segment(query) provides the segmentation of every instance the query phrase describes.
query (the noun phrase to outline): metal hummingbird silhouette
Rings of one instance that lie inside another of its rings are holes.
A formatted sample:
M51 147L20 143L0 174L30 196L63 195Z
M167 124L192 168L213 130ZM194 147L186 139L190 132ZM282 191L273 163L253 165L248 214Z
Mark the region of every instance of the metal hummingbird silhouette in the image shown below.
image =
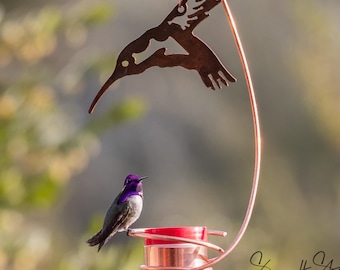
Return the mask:
M236 78L229 72L209 46L192 32L199 23L209 16L209 11L221 2L221 0L188 0L193 2L192 12L188 7L187 0L183 0L180 5L176 6L163 21L160 25L147 31L138 38L126 46L119 54L114 72L104 84L95 97L89 109L89 113L93 112L98 102L102 96L115 81L128 75L139 74L143 72L147 69L154 66L163 67L170 67L181 66L187 69L197 71L205 85L215 90L214 82L221 89L220 82L227 86L228 82L235 82ZM137 64L134 55L146 51L150 44L152 39L161 42L166 41L169 37L173 38L188 54L166 54L167 48L161 48L156 51L150 56L141 62ZM186 21L185 27L173 21L182 17L185 17Z

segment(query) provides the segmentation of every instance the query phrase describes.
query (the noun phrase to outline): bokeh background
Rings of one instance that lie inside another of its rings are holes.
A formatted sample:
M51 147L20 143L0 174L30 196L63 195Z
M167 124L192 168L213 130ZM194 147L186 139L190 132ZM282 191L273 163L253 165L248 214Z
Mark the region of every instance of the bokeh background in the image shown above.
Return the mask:
M117 54L130 42L152 27L157 26L178 1L129 0L125 1L91 0L28 1L0 0L0 269L8 270L55 269L61 270L88 269L138 269L143 262L143 240L128 237L123 233L116 236L99 253L85 244L86 239L100 228L105 211L122 186L125 176L130 173L149 176L144 185L145 203L142 217L135 223L135 227L202 225L229 232L225 239L211 238L214 242L226 248L238 232L246 210L252 179L254 158L253 129L248 97L240 63L222 6L217 6L195 32L212 47L230 71L238 78L238 82L216 91L207 89L196 72L177 68L152 68L142 74L124 78L114 84L91 116L86 112L98 89L114 69ZM340 41L340 1L301 0L259 1L230 1L249 62L259 106L263 139L263 159L259 191L253 216L246 234L234 252L214 269L254 269L249 260L252 254L260 249L270 269L298 269L302 259L310 262L315 253L322 250L326 253L325 263L334 258L333 267L340 266L340 93L339 89ZM169 41L167 46L176 52L177 48ZM151 50L164 44L153 42Z

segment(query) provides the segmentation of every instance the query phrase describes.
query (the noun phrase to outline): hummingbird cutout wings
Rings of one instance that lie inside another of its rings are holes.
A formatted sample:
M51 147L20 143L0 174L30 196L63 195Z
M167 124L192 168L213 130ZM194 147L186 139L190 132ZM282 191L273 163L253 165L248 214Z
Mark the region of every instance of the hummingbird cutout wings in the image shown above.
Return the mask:
M186 0L182 0L180 5L176 6L160 25L147 31L141 36L126 46L121 52L118 57L115 70L99 91L90 106L89 113L92 113L101 97L112 84L117 80L128 75L143 73L147 69L154 66L163 67L170 67L181 66L190 70L196 70L199 74L204 84L214 90L216 85L221 89L221 83L228 86L228 82L235 82L236 78L227 70L212 50L199 38L193 32L194 28L202 21L209 16L208 12L222 1L220 0L189 0L193 2L193 6L190 10ZM184 54L166 54L167 48L160 48L147 58L140 63L136 63L135 55L146 51L152 40L163 42L171 37L188 53ZM185 25L177 24L178 20L185 18Z

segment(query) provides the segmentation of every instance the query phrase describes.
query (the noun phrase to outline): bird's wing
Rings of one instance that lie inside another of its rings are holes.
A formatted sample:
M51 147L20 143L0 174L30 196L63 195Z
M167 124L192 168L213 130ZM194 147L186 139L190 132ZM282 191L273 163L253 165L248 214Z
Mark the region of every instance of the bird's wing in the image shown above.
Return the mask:
M106 215L103 227L99 232L90 238L87 242L90 246L94 246L95 245L100 244L99 247L98 252L102 246L120 229L120 225L123 223L124 225L124 221L130 213L131 209L128 202L123 203L114 207L111 206L108 211Z
M102 229L103 230L109 227L110 223L114 220L116 219L115 214L115 213L118 214L121 210L122 204L120 205L118 205L118 202L122 194L122 191L121 191L112 203L106 213L103 224Z
M109 209L107 212L104 222L102 230L102 234L106 237L105 238L111 235L113 235L120 229L120 225L124 224L125 219L129 216L131 209L130 205L129 205L128 201L127 201L119 205L117 205L113 204Z

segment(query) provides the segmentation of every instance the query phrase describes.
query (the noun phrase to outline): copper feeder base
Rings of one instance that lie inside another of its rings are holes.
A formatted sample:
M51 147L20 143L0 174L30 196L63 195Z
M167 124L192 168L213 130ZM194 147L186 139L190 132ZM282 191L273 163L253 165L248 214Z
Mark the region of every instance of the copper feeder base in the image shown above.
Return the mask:
M223 249L215 245L208 242L208 235L226 236L226 232L211 230L209 230L205 227L176 227L172 228L158 228L136 229L130 229L128 233L131 236L145 238L144 255L145 265L141 265L140 270L166 270L180 270L191 269L197 267L202 267L210 261L208 257L208 248L212 249L221 253L223 252ZM210 270L213 268L204 268L204 269Z

